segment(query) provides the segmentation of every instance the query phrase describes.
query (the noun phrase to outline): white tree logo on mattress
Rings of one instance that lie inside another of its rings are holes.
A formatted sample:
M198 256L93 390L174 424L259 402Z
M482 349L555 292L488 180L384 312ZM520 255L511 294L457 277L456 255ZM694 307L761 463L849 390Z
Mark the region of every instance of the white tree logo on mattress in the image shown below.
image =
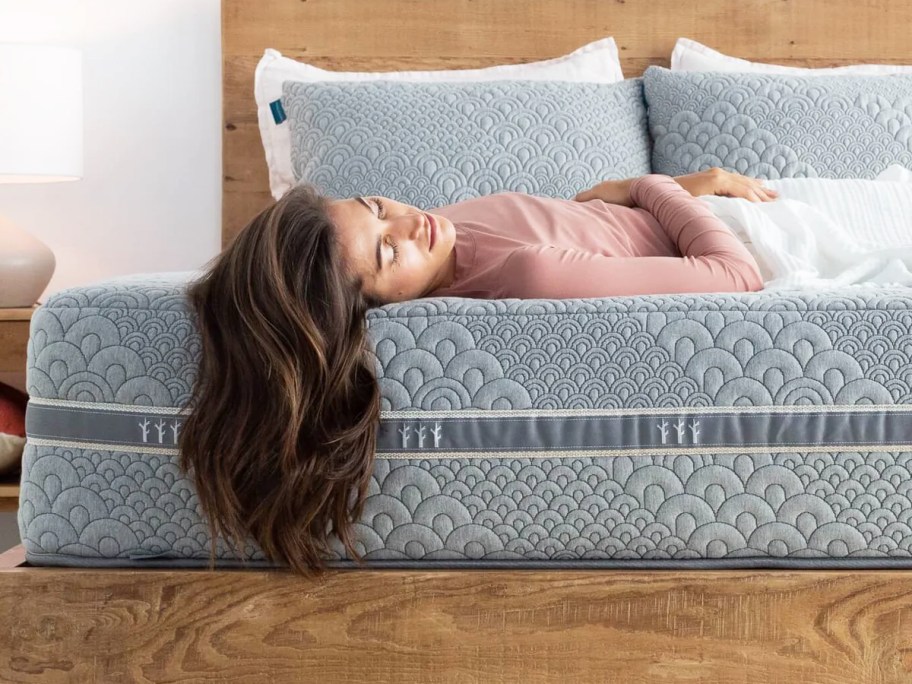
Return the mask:
M686 426L686 418L680 417L674 427L677 433L677 444L684 442ZM689 426L691 433L692 444L699 444L699 420L693 419ZM663 419L663 421L655 426L661 431L662 439L662 444L668 443L667 439L669 433L668 428L670 424L668 421Z
M405 449L409 448L409 441L413 428L406 424L397 430L402 436L402 448ZM442 436L442 425L438 422L434 422L434 429L430 431L434 438L434 448L439 447ZM426 432L427 428L423 425L419 424L418 428L413 429L418 436L418 443L417 448L425 448L424 442L427 435Z
M153 424L156 429L159 444L165 443L165 437L167 433L166 428L170 428L172 443L176 445L178 442L178 435L182 422L175 419L170 425L164 418L159 417L158 422L154 424L146 417L138 424L142 431L142 443L149 443L149 426Z

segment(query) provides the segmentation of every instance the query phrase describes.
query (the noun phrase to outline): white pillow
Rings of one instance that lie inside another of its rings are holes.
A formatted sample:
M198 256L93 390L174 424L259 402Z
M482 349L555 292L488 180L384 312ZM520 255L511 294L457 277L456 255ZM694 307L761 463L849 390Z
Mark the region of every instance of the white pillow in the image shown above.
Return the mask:
M607 37L583 46L564 56L536 62L497 66L477 69L380 72L343 72L324 70L311 65L284 57L275 49L266 49L255 70L255 98L257 106L259 127L269 170L270 189L274 198L278 199L296 183L292 168L289 124L275 121L271 103L281 99L283 81L305 82L389 80L411 82L459 82L505 80L560 80L578 82L612 83L624 80L619 60L617 47L613 37Z
M912 183L912 170L898 164L892 164L875 177L875 180L890 182L899 182Z
M794 67L750 61L725 55L694 40L682 37L676 42L671 58L671 70L688 72L709 71L736 72L756 72L799 75L836 74L873 75L900 73L912 73L912 66L864 64L822 68L808 68Z

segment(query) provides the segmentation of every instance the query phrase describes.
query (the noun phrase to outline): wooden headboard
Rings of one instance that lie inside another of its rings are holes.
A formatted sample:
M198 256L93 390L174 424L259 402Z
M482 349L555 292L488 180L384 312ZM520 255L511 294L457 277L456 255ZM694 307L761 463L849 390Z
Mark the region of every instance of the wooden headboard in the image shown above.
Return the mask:
M912 3L886 0L488 0L223 0L223 247L260 210L271 202L266 164L258 129L253 84L254 68L267 46L324 69L371 71L422 69L459 69L542 60L566 54L587 43L611 35L619 46L624 75L637 77L651 64L667 66L677 37L689 37L731 56L796 66L833 66L860 62L912 64L912 44L907 27L912 26Z

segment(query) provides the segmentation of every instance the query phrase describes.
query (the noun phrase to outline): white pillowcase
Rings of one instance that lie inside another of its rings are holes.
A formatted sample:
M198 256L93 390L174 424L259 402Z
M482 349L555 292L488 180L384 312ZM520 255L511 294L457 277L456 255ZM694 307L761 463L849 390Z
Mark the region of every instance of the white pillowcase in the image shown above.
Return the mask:
M912 73L912 66L894 65L863 64L821 68L811 68L791 67L760 62L752 62L744 59L728 56L691 39L681 37L677 40L671 58L671 70L688 72L707 71L740 72L756 72L799 75L824 74L878 75L900 73Z
M566 55L548 60L511 65L501 65L477 69L379 72L343 72L324 70L311 65L284 57L275 49L266 49L255 70L255 98L257 106L259 127L269 170L270 189L274 198L278 199L296 183L292 168L290 128L287 122L276 124L270 104L281 98L283 81L313 82L390 80L403 82L459 82L504 80L508 79L533 81L556 80L579 82L612 83L624 80L619 60L617 47L613 37L607 37L583 46Z
M894 164L889 166L883 171L875 177L875 180L890 182L899 182L912 183L912 170L898 164Z

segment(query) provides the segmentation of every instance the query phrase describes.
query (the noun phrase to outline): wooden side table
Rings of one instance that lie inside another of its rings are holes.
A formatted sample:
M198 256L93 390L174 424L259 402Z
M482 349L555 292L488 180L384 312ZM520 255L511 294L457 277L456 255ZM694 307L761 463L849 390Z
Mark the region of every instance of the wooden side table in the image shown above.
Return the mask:
M27 347L31 316L41 303L29 308L0 308L0 372L25 372L27 364ZM20 491L21 468L13 471L0 475L0 511L17 511Z

